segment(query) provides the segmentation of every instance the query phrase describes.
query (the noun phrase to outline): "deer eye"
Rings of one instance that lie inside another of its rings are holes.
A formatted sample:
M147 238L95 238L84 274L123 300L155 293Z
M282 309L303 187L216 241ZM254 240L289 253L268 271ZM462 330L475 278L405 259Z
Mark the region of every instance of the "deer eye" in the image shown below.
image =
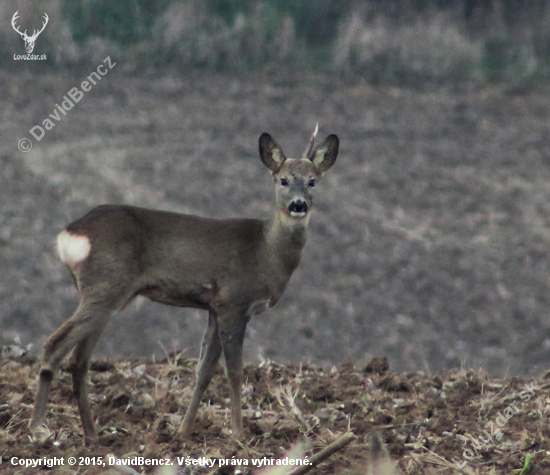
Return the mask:
M288 184L289 184L287 179L285 178L281 178L280 182L282 186L288 186Z
M310 187L314 187L315 185L315 181L314 179L310 179L309 183L308 181L308 186Z

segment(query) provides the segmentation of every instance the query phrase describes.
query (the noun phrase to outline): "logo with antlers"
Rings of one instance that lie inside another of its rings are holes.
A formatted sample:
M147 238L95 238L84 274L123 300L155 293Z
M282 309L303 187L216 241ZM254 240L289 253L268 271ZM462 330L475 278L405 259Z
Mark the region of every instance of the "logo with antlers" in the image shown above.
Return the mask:
M49 20L48 14L44 13L44 20L42 26L40 30L33 30L33 34L31 36L27 35L27 29L23 32L20 31L16 24L18 17L18 11L16 11L12 18L11 24L14 30L21 35L22 38L25 42L25 48L28 54L33 52L35 44L37 38L42 32L46 26Z

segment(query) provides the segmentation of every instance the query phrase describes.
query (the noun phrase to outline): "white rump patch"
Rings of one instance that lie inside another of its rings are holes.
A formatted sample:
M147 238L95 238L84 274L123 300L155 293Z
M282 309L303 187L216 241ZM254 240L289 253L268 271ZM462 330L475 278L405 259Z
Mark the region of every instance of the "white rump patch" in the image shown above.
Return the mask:
M64 264L71 265L81 262L87 258L91 249L91 245L88 236L72 234L66 230L63 230L58 236L57 240L59 256Z

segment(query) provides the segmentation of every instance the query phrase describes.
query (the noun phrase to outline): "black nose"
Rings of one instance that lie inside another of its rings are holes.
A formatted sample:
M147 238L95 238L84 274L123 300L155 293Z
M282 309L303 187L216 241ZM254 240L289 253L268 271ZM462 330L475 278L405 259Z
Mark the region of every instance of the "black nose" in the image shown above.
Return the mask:
M289 212L302 213L306 213L308 210L308 205L305 201L299 200L292 202L289 207Z

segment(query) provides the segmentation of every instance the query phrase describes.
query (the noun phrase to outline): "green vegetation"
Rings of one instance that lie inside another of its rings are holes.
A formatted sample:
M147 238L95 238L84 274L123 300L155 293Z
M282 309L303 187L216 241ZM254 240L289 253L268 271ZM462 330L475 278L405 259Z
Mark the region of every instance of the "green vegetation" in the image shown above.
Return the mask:
M528 452L528 454L526 454L525 461L524 465L519 474L520 475L527 475L527 474L529 470L531 456Z
M59 13L73 41L73 45L55 43L59 55L67 64L91 61L99 43L103 49L125 53L125 57L144 67L167 66L182 69L197 67L240 73L263 68L301 68L347 75L359 75L372 83L403 84L446 83L507 83L518 85L550 79L550 1L522 2L511 0L460 0L453 2L438 0L347 0L339 2L330 0L130 0L51 0L49 5L58 4ZM0 36L15 41L9 26L0 28Z
M115 2L107 0L82 0L78 1L61 0L61 11L69 26L72 37L75 42L82 44L92 36L97 36L129 45L152 37L152 27L155 20L169 5L169 0L157 0L153 2L145 0L119 0Z

